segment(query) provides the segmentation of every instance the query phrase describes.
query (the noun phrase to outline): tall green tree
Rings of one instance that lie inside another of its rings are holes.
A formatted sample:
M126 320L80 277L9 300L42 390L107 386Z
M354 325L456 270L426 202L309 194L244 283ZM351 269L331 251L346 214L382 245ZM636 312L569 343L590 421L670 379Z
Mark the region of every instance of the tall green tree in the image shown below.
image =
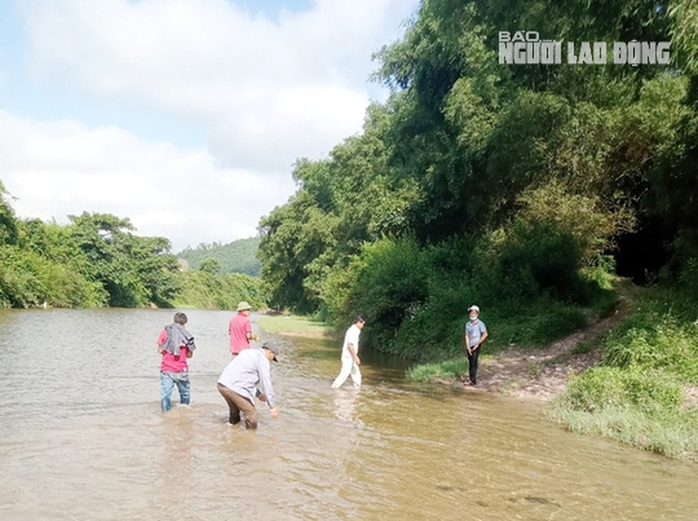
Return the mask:
M146 306L150 301L159 305L164 305L176 295L178 285L175 274L178 270L177 258L169 253L170 243L168 239L157 237L140 237L134 234L135 229L129 219L106 214L85 212L79 216L69 216L71 222L70 233L89 261L88 274L92 279L100 282L109 295L108 303L112 306L133 307Z
M261 241L259 255L263 263L262 277L270 287L272 305L291 308L304 312L314 311L322 302L323 281L335 266L346 266L351 256L359 253L363 244L377 239L385 234L400 233L407 229L406 211L417 197L416 184L409 180L388 177L386 163L388 156L384 135L389 129L393 109L373 104L368 108L362 135L350 138L334 148L327 159L319 161L299 160L292 174L299 189L286 205L278 207L260 222Z
M0 244L14 244L17 240L17 220L13 209L7 200L9 195L1 181L0 182Z
M221 268L221 263L218 259L209 257L203 260L200 265L199 270L200 271L212 274L213 275L217 274Z

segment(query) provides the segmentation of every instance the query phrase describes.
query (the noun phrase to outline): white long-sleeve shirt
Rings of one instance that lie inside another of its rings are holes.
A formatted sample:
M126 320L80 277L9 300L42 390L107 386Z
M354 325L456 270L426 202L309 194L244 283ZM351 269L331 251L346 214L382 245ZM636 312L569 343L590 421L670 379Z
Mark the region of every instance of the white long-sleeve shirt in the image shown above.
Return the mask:
M271 407L275 407L274 392L270 376L270 363L264 353L264 349L252 348L241 351L225 368L218 379L218 383L241 395L250 399L253 403L257 392L257 386L261 383L263 391L267 398L267 404Z

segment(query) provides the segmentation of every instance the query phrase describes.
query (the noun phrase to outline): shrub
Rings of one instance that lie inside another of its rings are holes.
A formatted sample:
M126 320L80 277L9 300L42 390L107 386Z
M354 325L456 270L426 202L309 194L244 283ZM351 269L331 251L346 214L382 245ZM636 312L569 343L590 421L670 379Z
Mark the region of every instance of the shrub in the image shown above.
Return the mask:
M696 326L677 316L673 310L667 307L667 303L661 294L656 294L654 299L643 299L638 302L638 309L627 319L606 336L604 343L604 354L602 362L606 365L621 368L631 368L636 367L658 369L677 375L682 381L694 384L698 383L698 340L696 336Z
M206 309L234 309L241 300L249 302L255 310L266 306L266 299L261 279L243 274L222 274L216 275L203 271L189 271L180 273L182 290L174 302L175 307L190 307Z
M89 281L83 276L73 271L70 266L50 261L31 251L23 250L13 246L1 246L0 251L0 307L37 307L45 304L54 307L89 307L102 305L106 299L106 293L98 283Z
M683 394L680 386L660 371L640 368L625 370L615 367L600 367L591 368L580 376L571 377L567 388L557 399L562 405L571 410L592 412L607 409L625 408L629 407L648 412L677 407L683 402Z
M577 242L571 234L562 231L553 225L545 222L532 224L516 218L507 230L498 230L483 237L475 243L474 251L475 255L473 272L474 286L481 292L486 292L498 300L512 300L537 299L543 294L562 301L585 303L589 301L588 287L580 276L581 256Z
M414 239L409 238L384 239L365 246L357 262L358 269L350 273L356 278L347 281L350 287L345 303L341 307L342 316L337 318L345 322L350 321L354 314L364 314L369 320L366 326L368 343L380 351L385 351L405 320L411 320L427 300L430 265L426 254L422 252Z

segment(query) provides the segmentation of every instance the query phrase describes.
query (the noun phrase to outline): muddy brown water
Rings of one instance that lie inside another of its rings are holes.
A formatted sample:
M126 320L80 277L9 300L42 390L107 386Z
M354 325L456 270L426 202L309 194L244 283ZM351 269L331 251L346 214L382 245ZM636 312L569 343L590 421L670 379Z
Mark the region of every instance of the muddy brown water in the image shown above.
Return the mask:
M158 364L154 341L163 325L171 321L172 310L0 310L0 367L3 385L0 395L0 520L321 520L550 520L698 520L697 464L678 461L620 446L605 440L575 435L542 420L540 405L492 394L410 384L404 380L405 364L365 356L363 389L329 389L339 369L339 344L322 340L278 337L282 361L272 368L281 415L274 421L262 406L259 430L254 433L226 425L227 409L215 386L218 375L228 361L226 326L231 312L190 310L190 325L200 347L191 361L192 406L160 414Z

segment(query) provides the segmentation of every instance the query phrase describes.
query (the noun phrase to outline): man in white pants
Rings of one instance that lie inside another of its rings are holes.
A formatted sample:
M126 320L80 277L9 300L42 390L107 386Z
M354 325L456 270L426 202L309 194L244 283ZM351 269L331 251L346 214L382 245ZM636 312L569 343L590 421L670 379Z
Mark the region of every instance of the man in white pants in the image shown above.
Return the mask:
M335 389L340 387L345 381L350 374L356 388L361 387L361 373L359 367L361 362L358 356L359 346L359 337L366 321L364 317L360 315L354 319L353 325L346 332L343 345L341 357L342 365L341 370L331 387Z

